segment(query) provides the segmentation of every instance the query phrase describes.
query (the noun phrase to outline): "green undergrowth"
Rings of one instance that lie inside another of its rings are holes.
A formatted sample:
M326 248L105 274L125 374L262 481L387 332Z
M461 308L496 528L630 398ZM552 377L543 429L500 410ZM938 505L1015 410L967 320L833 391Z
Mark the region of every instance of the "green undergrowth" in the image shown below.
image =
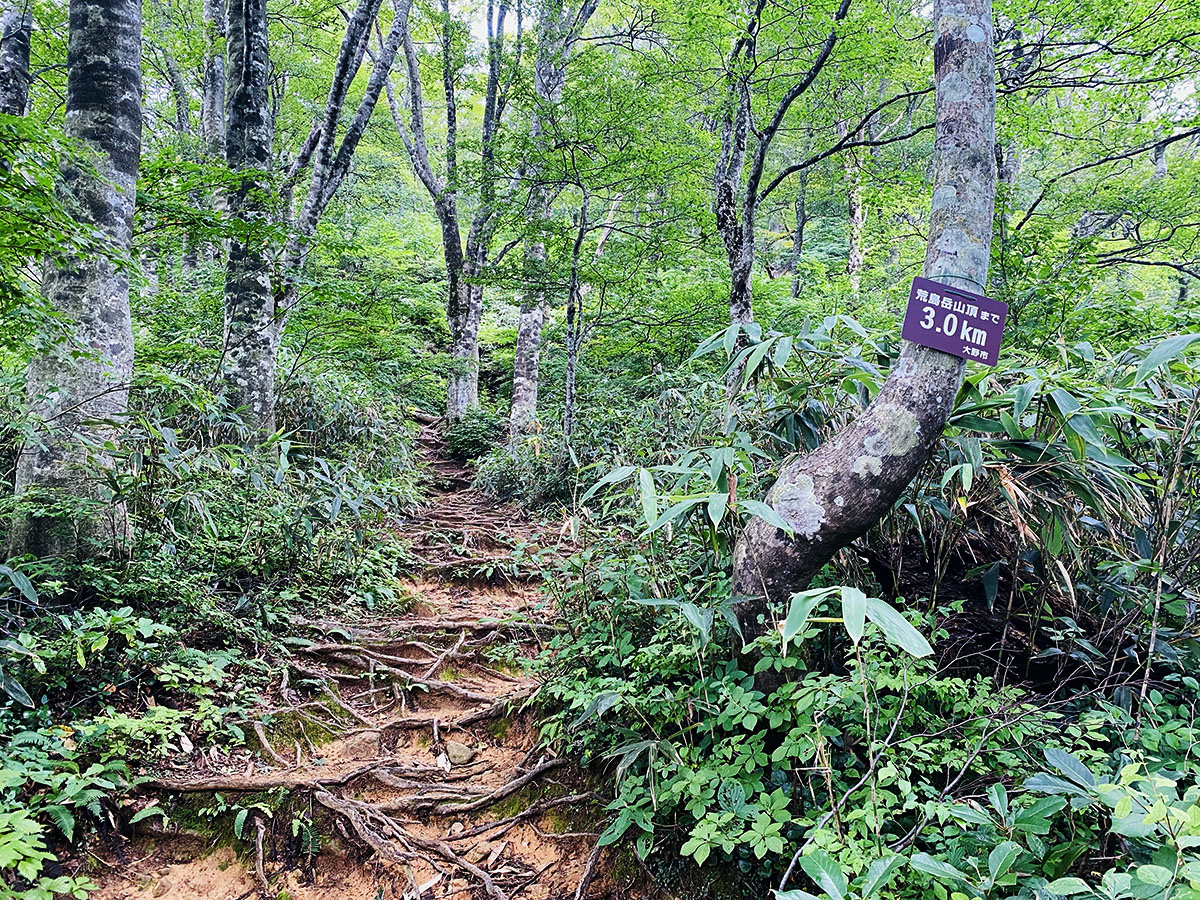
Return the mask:
M129 800L140 769L210 746L257 746L247 720L284 665L303 619L328 616L333 608L341 619L406 611L413 602L406 578L413 568L404 543L391 533L387 520L419 499L418 470L412 463L412 431L399 407L348 404L351 388L323 400L308 387L281 407L281 433L264 442L251 439L220 409L155 405L159 390L147 384L139 396L142 410L120 444L98 449L93 473L107 502L122 501L131 520L131 541L88 561L11 558L0 571L0 625L0 822L0 897L36 900L65 892L87 894L87 874L71 851L128 832L147 817L198 817L244 841L247 817L274 815L274 805L244 797L217 798L192 813ZM287 753L293 738L319 745L331 737L311 722L284 715L269 725ZM299 841L309 826L301 822L287 839ZM0 510L0 521L12 521L12 503ZM303 679L292 678L292 688L305 691Z

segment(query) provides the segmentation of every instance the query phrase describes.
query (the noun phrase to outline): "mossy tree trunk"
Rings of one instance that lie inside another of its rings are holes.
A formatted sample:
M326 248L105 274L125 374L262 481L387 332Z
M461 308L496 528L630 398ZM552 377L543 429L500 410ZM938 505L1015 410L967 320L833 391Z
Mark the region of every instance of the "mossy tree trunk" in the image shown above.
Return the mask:
M70 0L65 133L92 153L92 167L68 166L62 174L62 190L77 218L105 240L104 253L55 256L46 261L42 289L47 301L68 326L69 337L30 362L26 395L35 426L18 459L14 491L28 502L14 524L13 550L43 556L87 555L109 551L126 537L127 525L123 507L105 501L86 463L106 464L103 444L111 438L126 413L134 354L129 298L128 264L141 143L141 6L139 0Z

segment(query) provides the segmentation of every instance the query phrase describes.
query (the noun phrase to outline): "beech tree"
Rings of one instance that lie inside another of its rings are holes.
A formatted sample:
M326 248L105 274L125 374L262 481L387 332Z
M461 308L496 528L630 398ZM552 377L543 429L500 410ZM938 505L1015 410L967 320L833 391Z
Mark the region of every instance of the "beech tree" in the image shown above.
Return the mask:
M225 288L225 334L222 368L225 396L230 407L241 410L245 423L260 435L275 431L276 369L282 333L301 296L297 281L320 218L348 174L355 153L367 127L401 41L408 5L401 0L387 37L382 40L366 90L339 140L339 124L351 84L366 56L382 0L361 0L348 19L324 106L283 180L283 205L290 218L294 190L302 174L311 167L306 194L294 216L291 233L277 264L277 252L262 235L262 226L270 221L273 204L270 179L273 126L269 90L270 64L265 0L230 0L227 27L228 67L228 100L226 106L226 158L230 169L243 175L227 200L230 215L243 221L243 230L231 243ZM283 270L272 282L272 269Z
M39 555L66 555L110 546L123 538L127 527L121 506L102 503L84 467L92 449L104 461L103 445L126 413L134 353L129 298L128 260L141 145L141 6L139 0L70 0L65 132L91 153L88 162L69 166L62 174L62 187L80 223L95 229L106 241L104 254L65 254L47 259L41 288L50 307L64 319L68 337L31 361L27 378L27 400L35 426L17 461L15 493L35 503L34 509L20 513L11 538L15 549ZM72 507L67 515L50 501L62 501Z
M458 98L455 83L457 72L453 39L454 24L448 0L443 0L440 49L445 111L444 174L438 175L431 160L418 57L409 22L410 4L396 20L402 23L406 78L407 121L389 82L388 98L395 126L401 137L417 177L430 196L439 223L447 278L447 321L450 329L452 369L447 378L446 417L453 421L478 404L479 355L478 338L483 309L483 286L480 280L486 267L498 220L496 149L497 134L507 105L511 79L503 77L505 21L511 7L508 0L487 2L487 70L480 141L480 167L477 203L464 244L461 226L460 197L466 186L459 170ZM520 46L522 25L519 15L515 41Z
M0 6L0 113L16 116L24 115L27 106L30 77L30 34L32 26L32 13L31 0L5 0Z
M881 391L858 419L813 451L787 461L765 500L790 527L790 533L756 518L745 528L734 550L733 591L741 597L739 615L748 634L761 633L772 608L803 588L835 553L870 529L887 512L925 462L942 431L964 377L965 360L941 351L906 342ZM976 292L986 285L992 236L996 173L994 150L996 97L994 35L990 0L937 0L934 13L934 74L936 129L930 227L923 272L926 277Z
M526 429L536 416L539 376L539 354L548 297L546 290L546 248L544 234L551 211L552 189L540 179L535 164L526 168L525 177L531 185L528 208L532 235L525 239L525 291L521 304L514 361L513 392L509 424L511 433L516 434ZM547 152L555 138L552 125L557 107L562 101L570 57L588 22L597 9L599 0L585 0L577 7L564 0L545 0L538 12L537 51L533 78L534 105L530 123L530 137L533 159Z
M227 83L225 152L228 168L240 177L225 200L230 217L243 222L243 229L230 242L225 281L224 321L225 333L221 369L225 398L232 409L240 409L248 426L264 434L274 430L275 379L277 340L275 295L271 280L271 249L255 229L270 220L269 175L273 134L268 87L270 70L266 0L228 0L226 37L227 57Z

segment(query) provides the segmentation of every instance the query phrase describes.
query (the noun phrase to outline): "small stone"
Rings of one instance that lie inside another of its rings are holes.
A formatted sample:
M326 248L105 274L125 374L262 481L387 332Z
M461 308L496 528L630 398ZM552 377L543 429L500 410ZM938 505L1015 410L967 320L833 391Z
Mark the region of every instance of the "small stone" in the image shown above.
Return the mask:
M465 853L463 857L467 862L478 865L486 859L494 849L494 844L487 841L483 841L473 847Z
M449 833L451 836L455 836L463 832L465 829L464 823L460 821L454 821L449 828Z
M345 759L372 759L380 755L381 737L380 732L374 731L369 731L346 738L342 743L340 752Z
M171 880L167 878L163 878L155 887L153 894L154 897L161 897L171 890L173 886Z
M446 741L446 752L452 765L457 765L459 766L468 764L477 756L477 751L457 741Z

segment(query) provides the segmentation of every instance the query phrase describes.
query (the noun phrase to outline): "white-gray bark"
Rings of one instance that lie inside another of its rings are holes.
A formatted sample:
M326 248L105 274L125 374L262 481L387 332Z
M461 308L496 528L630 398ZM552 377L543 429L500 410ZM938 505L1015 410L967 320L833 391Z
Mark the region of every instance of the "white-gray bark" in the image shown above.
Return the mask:
M535 164L528 167L526 174L532 186L529 210L532 234L525 242L525 290L519 315L517 342L514 357L513 395L510 413L510 433L515 436L527 429L536 418L539 381L540 346L548 296L546 271L547 258L544 236L551 213L551 188L540 181L540 175ZM535 160L550 149L542 145L548 140L549 127L562 100L570 56L584 28L596 10L599 0L584 0L577 8L563 0L543 0L538 16L538 31L534 78L534 106L530 128L532 155Z
M447 278L447 309L452 367L447 379L446 417L453 422L478 405L479 350L478 335L483 306L483 288L480 280L486 268L496 224L496 200L495 141L506 104L508 86L501 83L505 20L509 10L508 0L487 3L488 69L482 127L479 202L464 245L460 225L457 162L457 102L454 89L455 74L451 40L452 25L448 0L442 0L443 26L441 46L441 66L446 118L445 173L439 176L431 163L424 117L424 100L416 49L409 30L407 8L402 18L408 116L404 116L389 83L388 99L395 125L403 141L417 177L429 193L440 225ZM521 42L521 19L518 13L517 42Z
M791 296L793 300L799 299L802 286L800 264L803 257L805 230L808 218L807 203L808 171L804 170L798 174L797 183L797 194L794 205L795 224L793 234L793 250Z
M63 192L80 222L94 228L107 244L104 254L55 256L46 261L42 293L68 325L70 338L31 361L27 379L27 398L35 427L18 460L15 487L17 496L35 507L20 512L13 531L13 549L46 557L105 551L123 540L127 527L123 508L103 501L85 469L90 448L100 448L125 416L133 364L133 345L127 272L141 143L141 6L139 0L70 0L65 132L93 154L94 169L70 166L63 171ZM44 499L56 499L76 508L68 515L41 505ZM105 464L102 449L92 459Z
M944 426L964 376L964 360L943 352L906 342L895 365L874 401L857 420L812 452L787 460L766 501L794 529L792 535L754 518L738 540L734 556L733 593L747 598L738 609L746 634L758 634L770 626L770 615L803 587L837 551L859 537L886 514L927 459ZM993 23L990 0L936 0L934 12L934 63L936 126L931 223L923 273L928 277L977 291L986 283L991 240L996 178L994 150L995 72Z
M28 94L30 82L30 44L32 25L32 0L1 0L0 5L0 113L15 116L24 116L28 103Z
M226 53L223 45L226 37L226 17L225 0L203 0L202 19L205 32L205 54L202 81L200 123L200 131L206 151L212 157L224 160L226 130L225 113L226 91Z
M755 256L755 230L758 208L763 196L760 189L771 147L793 103L812 86L832 54L837 41L836 24L845 20L852 0L841 0L833 18L834 24L810 66L786 91L765 123L754 132L756 145L747 165L751 127L752 85L749 73L753 68L748 62L756 53L758 31L766 5L765 0L757 0L744 32L734 44L727 68L725 110L721 133L722 143L714 171L714 210L717 227L725 246L730 272L730 322L734 325L743 325L754 321L752 277ZM727 375L731 389L741 380L741 370L734 366Z
M265 0L228 0L227 30L228 92L225 111L226 127L226 161L231 171L241 175L225 201L231 218L240 220L251 233L231 239L226 272L224 312L224 348L221 364L222 392L230 408L238 412L247 426L261 435L275 430L275 392L277 344L276 302L271 280L271 253L266 240L251 231L268 223L271 209L267 199L273 133L268 84L270 68Z
M338 125L349 89L365 57L382 0L361 0L348 22L334 70L326 106L285 181L285 196L288 200L301 171L311 162L309 185L283 253L283 280L274 287L270 281L270 251L259 242L233 242L227 275L226 296L226 337L223 367L225 394L231 406L242 410L243 420L261 435L275 430L275 384L278 350L284 327L299 298L297 280L320 219L345 178L383 88L402 38L401 15L408 0L397 2L397 17L380 49L363 96L338 142ZM228 27L230 98L227 108L227 156L230 168L247 173L229 206L250 220L266 218L268 182L262 177L269 165L273 115L267 92L268 69L265 10L261 0L230 0Z

